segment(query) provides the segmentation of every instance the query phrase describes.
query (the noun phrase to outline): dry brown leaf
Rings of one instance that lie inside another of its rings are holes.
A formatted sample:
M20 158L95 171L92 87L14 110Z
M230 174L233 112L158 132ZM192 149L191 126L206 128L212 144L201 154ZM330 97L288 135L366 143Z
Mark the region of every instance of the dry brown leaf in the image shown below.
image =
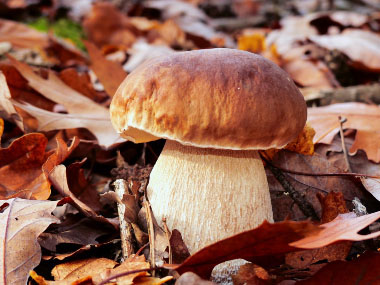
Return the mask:
M270 276L267 271L263 268L257 265L250 263L246 263L241 266L238 271L236 275L232 275L233 284L236 285L261 285L272 284L270 277Z
M334 87L333 81L331 80L332 76L328 68L323 62L319 61L316 63L306 59L300 58L282 64L282 68L287 71L293 80L299 84L305 87L324 88L330 88Z
M75 68L66 68L59 73L60 78L64 83L85 96L96 102L101 102L105 101L108 97L104 92L97 92L92 85L90 77L88 73L81 73L77 72Z
M358 185L348 177L338 177L314 176L298 175L284 172L288 180L295 190L304 197L305 201L311 204L318 215L322 213L320 203L316 195L318 193L326 193L339 189L343 194L345 199L351 200L357 197L361 199L365 196L360 186ZM339 173L344 171L337 166L326 157L325 152L321 154L319 148L325 145L316 145L316 153L312 156L307 156L292 152L282 150L275 155L271 163L275 166L294 171L310 173ZM270 188L273 208L273 212L275 221L281 221L287 218L294 220L301 220L306 218L299 208L289 196L281 185L275 178L271 172L267 170L268 183Z
M41 251L40 246L37 241L37 237L52 223L58 222L58 219L50 214L56 207L58 201L48 201L26 200L16 198L4 201L0 201L0 261L0 283L5 284L26 284L29 275L29 271L39 264L41 257Z
M315 130L316 134L314 138L314 143L323 143L330 144L339 130L339 121L338 117L341 116L347 119L343 126L346 129L353 129L357 130L354 144L350 150L350 153L354 154L358 149L362 149L367 153L368 159L372 160L376 162L380 162L380 107L373 105L369 105L362 103L347 103L335 104L323 107L313 108L308 108L308 121Z
M93 5L91 12L87 14L82 24L89 40L98 46L101 47L105 45L121 45L125 47L130 47L135 42L138 31L130 22L127 16L121 13L115 6L110 3L102 2Z
M19 197L23 198L45 200L50 196L50 184L47 178L50 171L57 165L61 163L66 159L79 143L79 140L74 139L70 147L67 147L66 143L61 140L57 139L57 148L55 151L45 152L47 141L46 137L42 134L38 133L32 133L23 136L13 141L8 148L0 149L0 176L2 183L0 190L0 197L4 199L7 198Z
M175 285L215 285L216 283L206 280L200 278L199 276L192 272L186 272L179 277L176 282Z
M271 224L265 221L263 224L256 228L236 235L207 246L188 258L185 262L178 266L168 266L182 273L188 271L194 272L204 278L208 278L212 270L215 265L228 260L240 258L249 260L256 264L264 266L276 266L277 263L283 264L283 254L294 251L296 251L300 248L307 249L319 248L342 240L351 240L356 241L374 238L380 236L380 232L364 235L359 235L358 232L375 221L380 218L380 211L372 214L357 217L353 214L341 215L331 222L319 226L313 225L310 221L302 222L287 221Z
M11 102L11 94L7 84L6 79L3 73L0 70L0 108L2 117L9 119L13 118L13 120L21 130L25 129L23 124L22 119L17 112L15 108Z
M342 285L355 284L359 285L374 284L380 284L380 279L378 269L380 265L380 253L368 252L356 259L351 261L337 261L330 263L325 266L309 279L293 283L296 285L314 285L327 284Z
M1 181L0 196L3 199L7 199L15 197L38 199L43 200L47 199L50 195L50 184L42 170L43 165L51 153L45 153L45 149L47 142L46 138L43 134L33 133L21 137L12 142L10 146L7 148L0 149L0 177Z
M285 262L294 268L303 269L309 268L314 264L323 260L329 262L337 260L344 260L347 256L353 243L349 241L342 241L323 247L309 250L287 253ZM344 198L342 193L333 191L324 196L319 193L318 197L322 205L322 216L321 220L322 224L334 220L339 214L343 214L348 212ZM311 272L314 269L310 268Z
M314 42L323 47L330 50L336 49L345 54L360 67L371 71L380 72L380 36L373 32L356 29L346 29L341 34L333 35L313 35L309 38Z
M91 59L91 63L90 67L94 72L104 87L105 90L110 97L113 97L116 91L124 79L126 78L127 74L119 63L107 60L96 46L90 42L84 40L84 43Z
M89 206L76 197L70 190L68 184L66 171L66 167L63 165L57 165L49 174L49 179L54 186L60 193L64 197L69 197L76 208L80 211L86 216L97 221L108 224L116 228L120 227L118 221L113 221L115 220L105 218L99 215Z
M92 259L78 260L69 262L57 265L53 269L51 273L55 281L68 281L72 282L77 281L88 276L91 277L94 282L101 282L102 278L100 274L108 269L114 268L118 264L114 261L109 259L103 258L90 258ZM53 285L56 282L52 282Z
M45 48L48 44L48 39L47 35L27 26L27 25L21 23L8 20L0 19L0 42L9 42L16 47L33 49L34 48Z
M39 122L39 130L46 131L60 129L66 129L83 127L89 129L97 137L99 144L108 147L116 143L121 141L120 136L114 131L110 121L108 109L96 103L68 86L63 82L51 71L48 72L48 79L44 79L33 72L32 68L25 64L11 58L12 63L33 88L49 99L64 106L69 114L54 113L41 109L29 104L14 103L19 107L23 109L35 117Z

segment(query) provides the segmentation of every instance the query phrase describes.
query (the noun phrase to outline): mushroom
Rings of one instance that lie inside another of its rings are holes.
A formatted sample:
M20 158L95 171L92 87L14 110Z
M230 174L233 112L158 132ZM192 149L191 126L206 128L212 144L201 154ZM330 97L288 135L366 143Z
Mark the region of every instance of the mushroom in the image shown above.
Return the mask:
M153 59L145 63L129 74L117 91L110 106L111 118L114 127L126 139L139 143L163 138L167 141L151 173L147 192L154 216L159 224L164 216L169 229L179 229L191 253L219 240L256 227L266 220L272 223L273 219L270 195L266 175L258 151L271 148L281 148L296 137L303 129L306 119L306 106L304 98L286 72L270 61L260 56L248 52L230 49L209 49L174 53L167 56Z

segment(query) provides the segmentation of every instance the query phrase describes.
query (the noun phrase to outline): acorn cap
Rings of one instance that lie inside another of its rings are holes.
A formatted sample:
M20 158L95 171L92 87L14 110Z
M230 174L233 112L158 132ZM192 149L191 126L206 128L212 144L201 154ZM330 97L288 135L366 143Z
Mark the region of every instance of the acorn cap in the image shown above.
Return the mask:
M143 64L127 76L117 91L110 106L111 120L114 127L124 138L138 143L163 138L177 141L183 144L204 148L233 149L237 150L279 148L283 147L301 132L306 121L307 111L305 100L287 73L272 62L256 54L232 49L208 49L173 53L168 56L153 59Z

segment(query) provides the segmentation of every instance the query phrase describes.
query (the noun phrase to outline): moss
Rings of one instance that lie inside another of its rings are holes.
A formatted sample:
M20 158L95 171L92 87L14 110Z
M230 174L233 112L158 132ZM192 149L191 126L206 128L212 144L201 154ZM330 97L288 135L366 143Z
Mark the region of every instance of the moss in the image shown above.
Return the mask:
M70 41L74 44L80 49L85 50L84 44L83 44L82 40L85 36L82 28L79 24L69 19L63 18L59 19L55 22L51 22L45 17L41 17L29 23L29 27L30 26L42 32L47 32L51 29L56 36Z

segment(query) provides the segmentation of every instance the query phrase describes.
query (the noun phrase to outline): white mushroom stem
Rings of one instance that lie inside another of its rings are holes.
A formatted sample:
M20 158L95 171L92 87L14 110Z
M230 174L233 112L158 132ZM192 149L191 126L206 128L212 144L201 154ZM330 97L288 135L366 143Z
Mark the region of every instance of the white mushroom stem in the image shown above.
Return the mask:
M149 184L147 188L149 200L155 217L159 224L164 216L170 230L177 229L181 232L185 243L188 247L191 254L210 244L246 230L252 229L261 224L264 220L273 221L271 202L267 180L263 165L257 151L247 150L241 151L208 149L185 146L173 141L168 140L151 173Z

